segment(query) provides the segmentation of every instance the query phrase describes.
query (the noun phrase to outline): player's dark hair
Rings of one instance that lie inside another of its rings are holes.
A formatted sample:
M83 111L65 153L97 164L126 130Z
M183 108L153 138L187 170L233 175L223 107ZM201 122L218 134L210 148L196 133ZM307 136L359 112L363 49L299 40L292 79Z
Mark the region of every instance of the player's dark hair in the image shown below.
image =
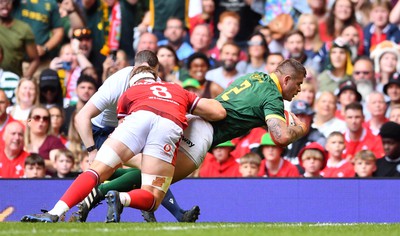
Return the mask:
M138 52L135 57L135 66L139 66L143 64L143 63L147 63L150 67L155 68L156 68L159 63L158 59L156 55L156 54L149 50L145 50Z

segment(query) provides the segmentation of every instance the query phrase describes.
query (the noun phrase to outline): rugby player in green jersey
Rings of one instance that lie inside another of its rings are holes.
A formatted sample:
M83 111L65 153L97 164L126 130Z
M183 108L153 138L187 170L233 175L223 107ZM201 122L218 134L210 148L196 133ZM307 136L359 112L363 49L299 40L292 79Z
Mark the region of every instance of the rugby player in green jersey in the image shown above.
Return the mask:
M277 68L275 72L269 75L257 72L243 76L235 81L222 93L216 98L222 105L226 109L227 115L225 119L218 121L209 123L197 117L189 116L189 126L185 131L180 145L173 182L179 181L187 176L200 166L209 148L226 141L244 134L251 129L255 127L266 126L276 144L282 146L286 146L306 134L308 127L293 114L291 114L294 120L295 126L288 126L285 119L283 100L291 101L294 96L300 91L300 87L306 75L306 71L303 65L294 59L289 59L282 62ZM109 205L109 214L120 215L122 207L115 203L108 201ZM140 158L138 155L131 159L133 163Z

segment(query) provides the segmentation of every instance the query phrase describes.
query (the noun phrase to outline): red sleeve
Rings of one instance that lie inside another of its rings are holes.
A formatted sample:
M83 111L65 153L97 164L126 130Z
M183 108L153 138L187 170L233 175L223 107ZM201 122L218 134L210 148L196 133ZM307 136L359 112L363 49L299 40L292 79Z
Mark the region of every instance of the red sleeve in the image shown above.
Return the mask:
M185 90L187 98L188 98L189 103L188 110L187 112L191 114L193 113L193 111L196 107L200 99L197 95L192 92Z

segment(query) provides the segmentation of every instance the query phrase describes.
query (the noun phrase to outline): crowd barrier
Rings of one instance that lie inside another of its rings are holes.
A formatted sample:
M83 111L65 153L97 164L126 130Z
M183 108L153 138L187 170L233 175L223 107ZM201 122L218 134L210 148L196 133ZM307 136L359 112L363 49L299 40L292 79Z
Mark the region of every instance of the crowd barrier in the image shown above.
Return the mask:
M386 223L400 222L400 179L262 179L186 179L170 186L181 208L188 209L195 205L200 205L201 213L198 222L283 222L292 223L296 222L343 223L356 223L361 222ZM51 209L73 180L41 180L23 179L13 180L1 179L0 184L0 221L19 221L24 214L40 213L40 209ZM121 218L121 222L143 222L140 211L133 209L125 208ZM105 202L92 210L87 221L100 222L105 221L106 206ZM172 222L176 219L161 206L156 213L157 220L161 222ZM75 206L66 216L66 222L70 219L71 213L77 211Z

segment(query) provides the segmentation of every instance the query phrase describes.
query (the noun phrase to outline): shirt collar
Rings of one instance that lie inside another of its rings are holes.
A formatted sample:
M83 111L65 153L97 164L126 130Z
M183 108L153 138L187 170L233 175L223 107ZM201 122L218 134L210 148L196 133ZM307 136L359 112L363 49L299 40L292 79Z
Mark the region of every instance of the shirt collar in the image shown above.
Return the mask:
M271 73L270 76L272 80L273 80L277 87L280 93L282 94L282 89L280 84L278 78L275 73Z

